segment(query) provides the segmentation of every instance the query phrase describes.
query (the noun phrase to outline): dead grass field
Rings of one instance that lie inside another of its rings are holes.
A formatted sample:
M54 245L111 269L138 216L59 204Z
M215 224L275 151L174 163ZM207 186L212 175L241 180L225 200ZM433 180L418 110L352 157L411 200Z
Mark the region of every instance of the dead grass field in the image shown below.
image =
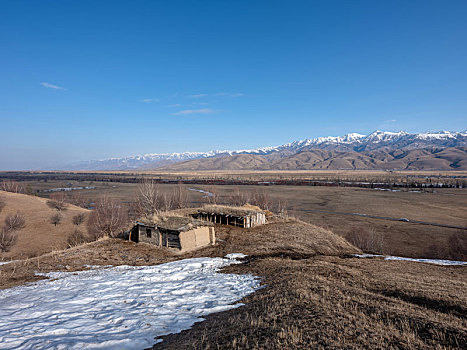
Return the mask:
M276 219L273 223L250 229L216 225L217 245L189 253L178 255L167 249L157 249L148 244L130 242L117 239L105 239L64 250L50 252L41 256L0 265L0 289L8 288L37 280L36 272L65 271L76 271L88 269L90 265L154 265L184 258L223 256L228 253L241 252L249 255L245 264L227 267L224 271L230 273L250 273L261 277L264 288L240 301L246 305L236 309L207 316L206 320L179 334L165 336L163 342L156 345L154 349L243 349L376 348L425 349L464 348L467 343L467 267L447 267L401 261L386 261L379 259L356 259L349 256L360 251L342 238L322 228L296 220Z
M388 254L412 257L426 257L430 252L430 247L434 245L444 248L450 236L457 233L466 238L467 232L463 230L415 224L408 222L389 221L356 216L339 215L317 212L313 210L335 212L358 213L416 220L467 227L467 189L440 189L433 193L403 192L394 192L357 188L328 187L290 186L214 186L220 196L227 196L237 189L246 193L256 191L266 191L273 200L280 200L288 202L289 214L309 223L328 229L337 234L344 236L351 231L365 231L372 229L384 236L384 253ZM195 187L209 191L210 187L206 186ZM200 200L203 195L196 193Z
M225 272L248 273L263 276L264 288L241 301L246 304L238 309L206 316L206 321L196 324L190 329L179 334L163 337L164 341L153 349L401 349L440 349L444 348L465 349L467 342L467 298L465 292L467 285L467 269L463 267L442 267L418 263L317 256L310 258L267 258L250 260L247 264L228 267Z
M358 213L416 220L467 227L467 189L436 189L425 192L412 192L406 191L394 192L363 188L311 186L221 186L188 185L185 187L206 190L215 189L221 200L238 190L249 194L257 190L267 192L272 199L286 201L289 210L289 214L309 223L326 228L342 236L352 231L366 231L371 229L384 236L384 253L401 256L442 258L450 236L456 234L462 237L467 237L465 230L422 225L404 222L390 221L354 216L347 216L316 212L321 211ZM74 186L97 186L94 190L79 191L92 201L105 194L129 204L134 196L137 184L128 183L81 182L73 181ZM50 181L48 182L29 182L33 189L47 189L67 186L68 182L62 181ZM203 194L195 191L188 191L189 201L192 206L200 206L203 202ZM348 172L349 175L367 176L375 173L382 177L386 172L368 172ZM175 185L160 184L161 192L171 193ZM425 172L406 172L422 176ZM433 246L438 247L439 253L433 252ZM334 172L324 172L321 174L332 175ZM275 172L270 176L280 176Z
M0 253L0 260L21 259L37 256L53 250L63 249L67 247L67 242L68 236L78 227L72 223L72 217L79 213L84 213L87 215L89 211L85 209L71 205L67 206L66 210L61 213L62 217L61 223L56 226L50 223L50 217L58 211L49 207L46 199L38 197L0 191L0 196L5 199L6 205L0 215L0 224L2 224L7 215L16 213L18 211L25 215L26 227L17 232L18 239L17 243L13 246L10 252ZM80 228L84 233L86 223L83 223Z
M240 252L253 256L273 256L290 255L294 256L337 255L359 253L359 249L355 248L342 238L326 230L300 221L280 221L250 229L244 229L220 225L216 226L217 246L211 246L195 251L183 254L179 254L168 249L157 249L152 245L144 243L138 244L118 239L105 239L64 250L54 251L35 258L21 260L4 265L0 265L0 289L7 288L20 284L38 279L34 272L63 271L74 271L86 269L88 265L153 265L184 258L212 256L222 257L229 253Z

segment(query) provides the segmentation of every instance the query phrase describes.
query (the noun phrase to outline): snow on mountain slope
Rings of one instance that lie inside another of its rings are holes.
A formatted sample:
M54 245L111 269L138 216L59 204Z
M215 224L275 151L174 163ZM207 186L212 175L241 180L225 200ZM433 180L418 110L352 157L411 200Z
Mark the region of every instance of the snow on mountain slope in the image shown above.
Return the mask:
M242 256L234 254L223 258L201 258L187 259L154 266L121 266L94 269L78 272L56 272L45 274L52 279L0 291L0 349L97 349L139 349L148 348L157 342L156 337L188 329L195 323L203 320L201 316L234 308L243 305L236 302L259 288L260 281L255 276L218 273L219 268L238 262L234 258Z
M378 149L384 147L392 149L412 149L428 147L467 147L467 131L461 132L451 132L447 131L412 134L403 131L391 132L377 130L368 135L353 133L336 137L332 136L301 140L274 147L265 147L232 151L226 150L217 150L206 152L165 153L161 154L154 153L130 157L86 161L64 166L64 170L124 170L161 167L180 162L205 158L237 155L242 154L262 155L281 154L280 152L296 153L306 150L314 149L339 150L359 152Z

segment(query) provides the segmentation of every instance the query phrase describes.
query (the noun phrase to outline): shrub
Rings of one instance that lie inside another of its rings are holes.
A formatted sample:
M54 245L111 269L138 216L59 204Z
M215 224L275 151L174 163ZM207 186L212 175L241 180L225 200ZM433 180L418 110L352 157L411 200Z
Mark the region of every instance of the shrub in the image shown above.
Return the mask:
M5 224L4 228L8 231L16 231L21 229L25 227L26 226L26 222L25 217L22 213L18 212L14 214L7 215L4 222Z
M0 197L0 214L6 205L6 203L3 197Z
M3 252L8 252L11 248L16 242L17 240L17 236L16 232L7 229L7 227L4 227L0 229L0 251Z
M59 211L63 211L66 210L67 205L66 200L67 199L65 194L63 193L55 193L51 195L49 200L47 201L47 205L50 207Z
M57 214L53 214L50 218L50 223L54 225L55 226L56 226L61 223L62 217L60 213L55 213Z
M85 220L86 216L84 213L80 213L76 215L72 218L72 220L73 224L78 226L82 224Z
M72 234L68 237L67 242L69 247L72 247L83 244L89 241L89 237L80 231L81 230L75 229Z
M378 233L375 229L371 228L364 230L354 227L347 233L345 237L348 242L361 249L362 251L372 253L383 253L384 249L384 238L382 233Z

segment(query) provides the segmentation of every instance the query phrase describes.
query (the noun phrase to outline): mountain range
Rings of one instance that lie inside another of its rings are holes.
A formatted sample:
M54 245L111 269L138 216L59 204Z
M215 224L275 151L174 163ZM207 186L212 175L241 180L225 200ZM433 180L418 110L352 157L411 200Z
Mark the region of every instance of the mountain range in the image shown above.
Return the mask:
M210 170L283 170L344 169L445 170L467 170L467 132L451 132L447 131L411 134L403 131L397 132L376 131L368 135L353 133L336 137L322 137L297 141L274 147L266 147L248 150L171 153L159 154L148 154L139 156L86 161L72 164L63 168L67 170L143 170L154 169L168 171Z

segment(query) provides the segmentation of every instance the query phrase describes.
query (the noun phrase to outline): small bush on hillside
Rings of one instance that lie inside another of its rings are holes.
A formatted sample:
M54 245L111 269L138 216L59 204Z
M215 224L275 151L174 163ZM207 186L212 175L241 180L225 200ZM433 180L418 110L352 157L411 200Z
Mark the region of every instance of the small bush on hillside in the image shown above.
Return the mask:
M452 260L467 261L467 238L463 232L454 233L449 236L445 245L435 244L430 245L424 255L424 257L432 259L445 259Z
M467 237L463 232L459 232L451 235L448 239L448 255L450 259L454 260L458 260L467 261Z
M68 205L66 201L66 195L63 193L53 193L47 203L48 206L59 211L63 211L66 210L67 205Z
M60 213L55 213L57 214L53 214L50 218L50 223L54 225L55 226L56 226L61 223L62 217Z
M3 197L0 197L0 214L6 205L6 203Z
M89 242L89 237L79 230L77 229L75 229L73 233L68 237L67 242L69 247L73 247L76 246Z
M14 214L7 215L4 222L5 226L3 227L8 231L16 231L21 229L25 227L26 226L26 222L25 217L22 213L18 212Z
M384 247L384 239L383 234L377 232L372 228L365 229L367 230L354 227L347 233L345 237L348 242L361 249L362 251L372 253L383 253Z
M0 229L0 251L3 252L8 252L11 248L16 242L17 240L17 236L16 232L7 229L7 227L4 227Z
M79 226L80 225L85 221L86 215L83 213L82 213L75 215L72 219L72 223L75 225Z

